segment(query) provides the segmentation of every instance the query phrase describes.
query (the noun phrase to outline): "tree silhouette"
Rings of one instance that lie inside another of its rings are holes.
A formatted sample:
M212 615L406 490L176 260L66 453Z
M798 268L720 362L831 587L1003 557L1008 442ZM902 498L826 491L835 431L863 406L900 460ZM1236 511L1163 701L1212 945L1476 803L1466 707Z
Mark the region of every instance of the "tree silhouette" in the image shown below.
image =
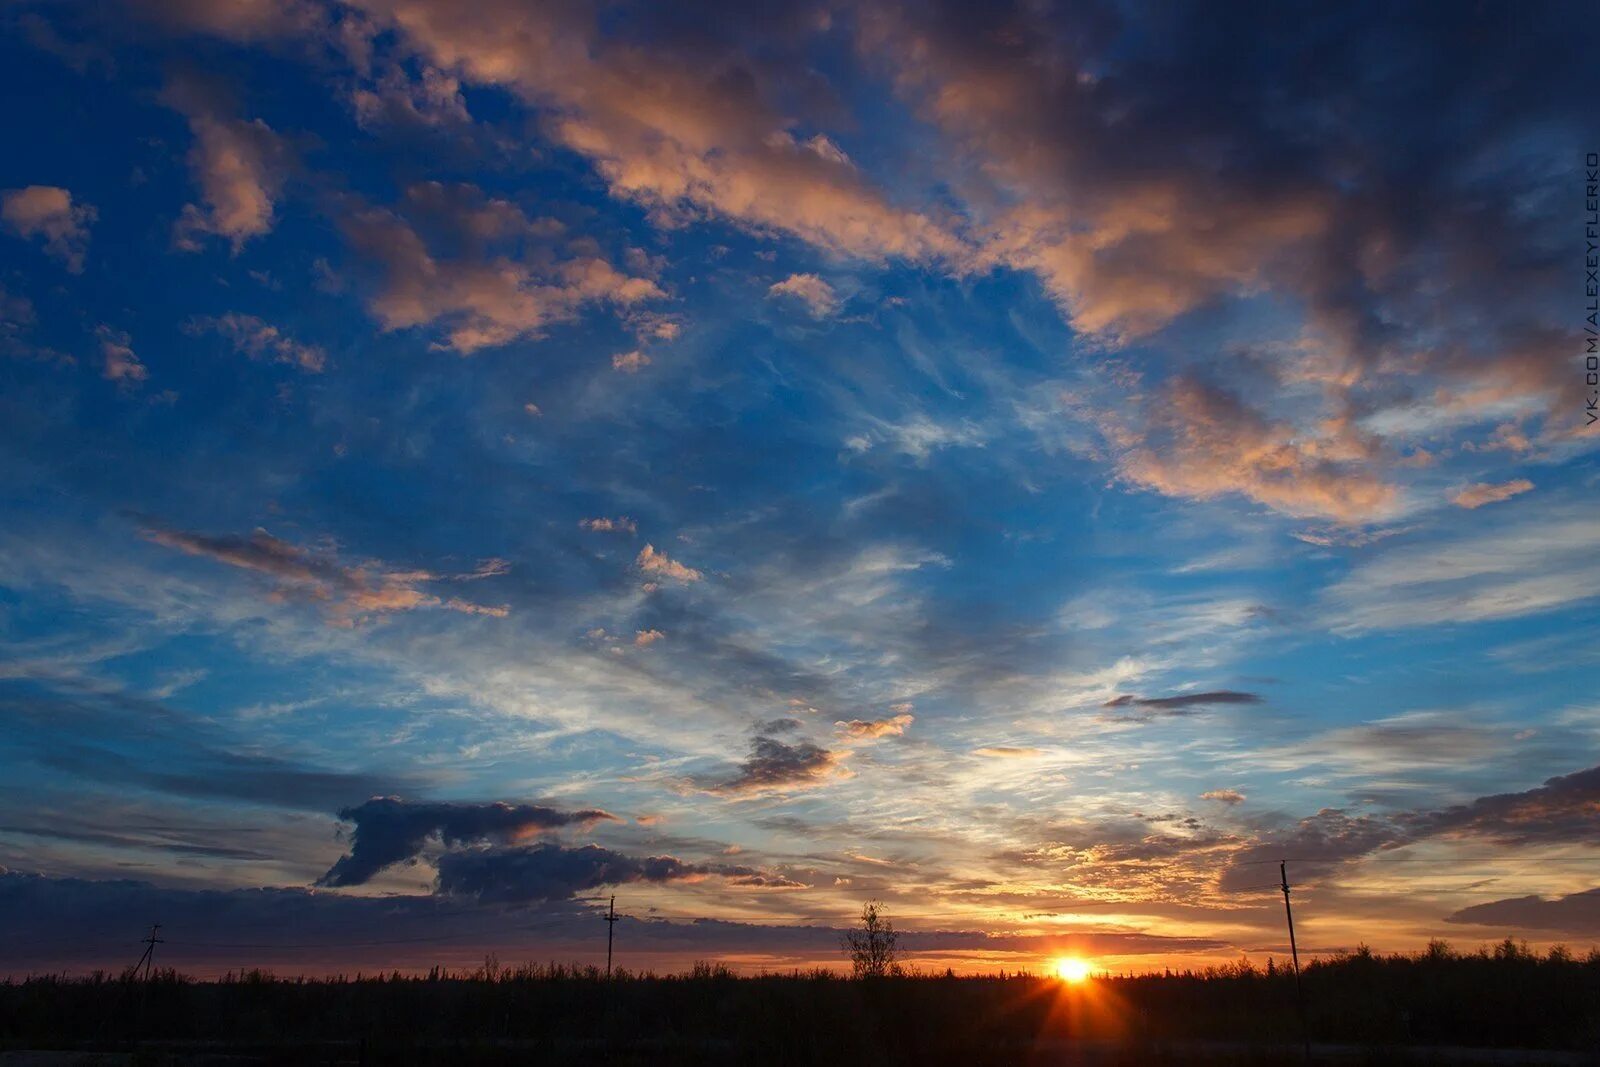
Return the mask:
M863 904L859 928L847 931L842 938L842 946L851 960L853 976L857 978L875 978L901 974L901 969L897 961L897 935L883 905L875 900Z

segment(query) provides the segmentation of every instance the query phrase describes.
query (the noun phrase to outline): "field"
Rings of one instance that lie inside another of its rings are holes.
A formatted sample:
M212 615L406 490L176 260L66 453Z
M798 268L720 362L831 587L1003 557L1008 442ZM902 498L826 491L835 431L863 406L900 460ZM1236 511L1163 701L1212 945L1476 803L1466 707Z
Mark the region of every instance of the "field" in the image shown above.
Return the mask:
M491 961L474 973L358 976L316 980L247 973L208 983L158 969L147 981L125 976L36 977L0 984L0 1046L14 1063L74 1061L23 1056L18 1050L76 1050L104 1063L749 1063L776 1064L845 1063L969 1064L1030 1063L1298 1063L1304 1056L1292 974L1241 965L1192 973L1102 976L1077 984L1031 975L980 977L922 974L853 981L825 971L742 978L711 964L671 977L553 966L503 968ZM1456 1062L1587 1063L1600 1046L1600 957L1536 956L1510 944L1464 956L1438 946L1421 955L1381 957L1362 952L1310 964L1302 982L1314 1057L1321 1062Z

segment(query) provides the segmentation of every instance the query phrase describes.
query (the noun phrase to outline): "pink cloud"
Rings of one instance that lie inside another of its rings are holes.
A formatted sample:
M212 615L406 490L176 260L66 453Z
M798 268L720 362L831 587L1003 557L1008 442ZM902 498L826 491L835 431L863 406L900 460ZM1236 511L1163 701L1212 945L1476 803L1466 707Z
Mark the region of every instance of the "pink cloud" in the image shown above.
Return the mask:
M41 238L48 254L62 262L68 271L75 274L82 272L89 241L89 227L97 218L96 209L90 205L74 202L70 191L61 187L35 185L0 193L0 220L9 231L24 239Z
M698 581L703 578L702 572L673 560L664 553L658 552L652 544L647 544L640 552L636 560L636 564L640 571L649 577L668 578L685 583Z
M1453 494L1450 499L1457 506L1467 509L1475 509L1490 504L1501 502L1534 489L1535 485L1524 477L1498 484L1478 483L1464 487Z

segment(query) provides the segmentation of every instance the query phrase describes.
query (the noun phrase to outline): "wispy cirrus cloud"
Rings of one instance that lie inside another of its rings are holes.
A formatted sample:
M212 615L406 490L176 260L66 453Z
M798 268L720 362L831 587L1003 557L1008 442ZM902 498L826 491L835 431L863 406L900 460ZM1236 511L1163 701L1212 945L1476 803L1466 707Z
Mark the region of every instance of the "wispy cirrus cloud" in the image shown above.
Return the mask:
M185 331L194 334L215 333L228 342L234 350L253 360L266 361L294 366L309 373L321 373L326 367L326 352L319 346L300 342L286 335L279 329L256 316L235 312L229 312L219 316L194 316L185 325Z
M1469 510L1504 501L1516 496L1533 490L1534 484L1527 479L1522 478L1496 484L1478 483L1464 487L1451 495L1451 501L1458 506Z
M277 538L260 528L245 536L202 534L156 526L146 526L143 536L156 544L267 576L274 582L274 596L303 599L324 604L332 623L349 627L371 617L432 607L466 614L505 617L510 611L507 607L483 605L457 597L441 597L422 588L425 584L460 577L417 570L399 570L375 561L346 564L331 549L313 550ZM484 577L504 572L498 568L487 574L474 574L469 577Z

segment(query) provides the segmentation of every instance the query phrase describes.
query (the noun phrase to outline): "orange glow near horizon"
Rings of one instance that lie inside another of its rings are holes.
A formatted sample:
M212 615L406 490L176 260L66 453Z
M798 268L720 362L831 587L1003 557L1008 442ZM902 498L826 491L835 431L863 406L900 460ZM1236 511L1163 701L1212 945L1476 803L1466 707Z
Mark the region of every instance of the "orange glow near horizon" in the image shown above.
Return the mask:
M1086 981L1091 975L1091 966L1088 961L1075 957L1063 957L1054 961L1053 970L1056 976L1063 981L1075 984Z

